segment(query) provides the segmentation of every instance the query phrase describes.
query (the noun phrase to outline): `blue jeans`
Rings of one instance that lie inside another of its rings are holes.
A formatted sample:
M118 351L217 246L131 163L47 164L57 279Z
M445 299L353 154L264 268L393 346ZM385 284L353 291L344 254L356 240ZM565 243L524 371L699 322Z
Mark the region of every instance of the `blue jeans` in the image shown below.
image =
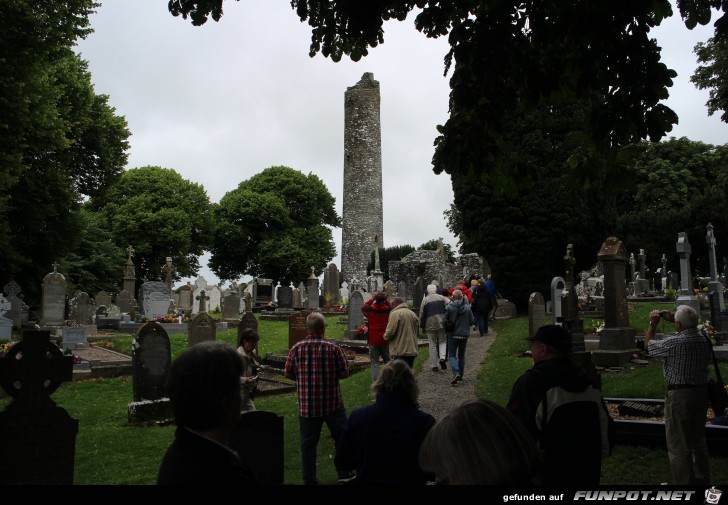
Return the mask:
M372 382L376 381L379 375L379 357L381 357L384 364L386 364L390 361L389 348L388 346L379 346L369 345L369 354L371 366L371 370Z
M484 336L488 331L488 322L489 314L487 313L482 314L474 313L474 316L476 320L480 335L480 336Z
M316 476L317 458L317 445L319 441L323 425L325 422L336 445L342 432L347 419L345 407L342 407L322 417L303 418L299 414L300 438L300 444L302 463L302 476L304 484L310 485L318 483ZM340 473L340 477L345 476Z
M465 354L467 343L467 337L456 337L448 336L448 352L451 368L454 375L464 376L465 358Z

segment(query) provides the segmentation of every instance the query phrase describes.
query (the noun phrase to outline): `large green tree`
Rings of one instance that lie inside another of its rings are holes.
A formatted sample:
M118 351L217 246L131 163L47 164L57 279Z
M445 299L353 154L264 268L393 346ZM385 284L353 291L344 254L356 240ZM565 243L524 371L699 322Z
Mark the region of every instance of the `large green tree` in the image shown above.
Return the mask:
M722 110L721 118L722 122L728 122L728 40L714 37L703 43L698 43L694 49L700 64L691 77L691 81L700 89L705 89L709 91L709 98L706 104L709 116Z
M57 2L34 2L27 0L10 0L0 3L0 18L3 28L0 34L0 219L4 224L0 229L0 285L12 278L21 284L28 303L36 303L43 277L79 240L83 225L79 215L80 203L84 198L99 195L121 172L126 164L129 134L124 117L118 117L107 102L108 97L95 93L86 64L72 51L75 41L89 34L88 16L98 4L85 0L61 0Z
M184 179L174 170L151 166L127 170L108 190L103 200L104 204L101 210L108 221L114 242L118 246L124 248L131 244L135 251L134 262L138 281L163 279L164 275L161 270L167 257L172 257L176 270L175 279L197 275L200 266L198 258L209 246L214 233L213 208L206 192L202 186Z
M330 227L340 226L340 220L334 208L335 200L321 180L314 174L305 175L288 167L273 166L239 184L238 188L226 194L221 200L215 210L217 229L211 249L210 268L222 279L233 279L246 275L271 278L284 284L290 281L299 282L309 277L312 266L319 274L335 254L335 248Z
M716 146L683 138L655 143L641 143L638 147L641 153L630 170L636 182L634 188L621 193L617 202L619 217L619 235L630 252L645 249L651 270L661 267L661 257L664 253L668 259L668 268L679 272L679 260L676 250L677 232L687 232L693 252L692 259L693 271L703 275L709 275L708 254L706 240L706 226L709 222L713 225L717 243L716 252L722 269L722 258L728 251L728 146Z
M519 0L395 0L384 2L343 2L324 0L291 0L298 17L312 27L310 55L320 53L337 61L346 54L355 61L368 54L368 49L384 42L384 21L406 19L409 13L416 9L415 27L429 37L448 36L451 49L445 57L445 70L452 68L449 120L439 130L433 162L435 173L461 174L486 180L497 188L511 189L536 176L534 172L522 173L523 164L507 162L513 153L513 145L502 140L515 109L529 112L582 100L590 110L573 129L582 133L563 162L584 185L605 185L615 179L613 171L618 168L617 149L643 139L660 140L678 120L674 112L659 102L666 99L676 73L660 62L660 50L649 31L672 13L670 0L619 2ZM194 25L204 24L209 16L218 21L223 13L223 0L169 0L170 13L190 17ZM710 22L711 7L726 9L722 0L678 1L679 11L688 27Z

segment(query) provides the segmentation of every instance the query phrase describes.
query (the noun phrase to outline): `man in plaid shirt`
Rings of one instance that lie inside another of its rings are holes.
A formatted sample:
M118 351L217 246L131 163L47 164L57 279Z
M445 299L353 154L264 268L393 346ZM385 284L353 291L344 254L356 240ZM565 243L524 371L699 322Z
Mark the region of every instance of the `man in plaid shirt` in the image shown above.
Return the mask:
M651 357L664 357L663 370L667 391L665 406L665 425L667 446L673 480L672 484L679 485L709 484L710 478L708 453L705 435L706 412L708 405L707 381L709 376L708 368L711 352L709 340L697 329L699 317L695 309L686 305L680 305L675 312L653 310L650 314L649 327L644 337L645 348ZM661 317L675 323L678 333L663 340L653 340L655 329Z
M299 411L300 443L302 462L302 476L305 485L317 484L316 472L317 446L325 422L336 444L347 420L339 380L349 376L348 362L342 348L332 341L324 338L326 322L325 318L321 313L313 312L306 319L308 333L306 338L293 346L290 351L285 366L285 376L297 382ZM349 477L347 472L339 472L339 478Z

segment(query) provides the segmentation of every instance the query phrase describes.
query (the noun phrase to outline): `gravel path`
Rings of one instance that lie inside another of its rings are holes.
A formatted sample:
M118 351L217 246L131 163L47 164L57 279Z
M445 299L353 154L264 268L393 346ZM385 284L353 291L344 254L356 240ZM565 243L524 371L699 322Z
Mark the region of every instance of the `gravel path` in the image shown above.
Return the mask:
M432 371L429 362L424 365L421 372L417 376L418 384L420 388L419 404L422 410L432 415L438 420L462 403L463 401L476 398L475 392L476 376L481 364L484 362L489 348L496 336L496 331L490 328L490 333L484 337L480 337L477 331L471 333L467 343L465 359L465 373L463 381L455 385L450 385L453 375L448 361L448 370Z

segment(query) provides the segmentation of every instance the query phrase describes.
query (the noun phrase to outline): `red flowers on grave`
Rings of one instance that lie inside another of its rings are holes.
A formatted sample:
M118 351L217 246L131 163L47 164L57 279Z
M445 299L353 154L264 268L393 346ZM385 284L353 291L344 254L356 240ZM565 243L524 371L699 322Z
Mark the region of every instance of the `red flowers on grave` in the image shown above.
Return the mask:
M356 334L360 336L364 336L368 334L368 326L365 324L362 325L356 328Z
M0 345L0 358L4 357L10 349L12 347L12 343L3 343L1 344Z

